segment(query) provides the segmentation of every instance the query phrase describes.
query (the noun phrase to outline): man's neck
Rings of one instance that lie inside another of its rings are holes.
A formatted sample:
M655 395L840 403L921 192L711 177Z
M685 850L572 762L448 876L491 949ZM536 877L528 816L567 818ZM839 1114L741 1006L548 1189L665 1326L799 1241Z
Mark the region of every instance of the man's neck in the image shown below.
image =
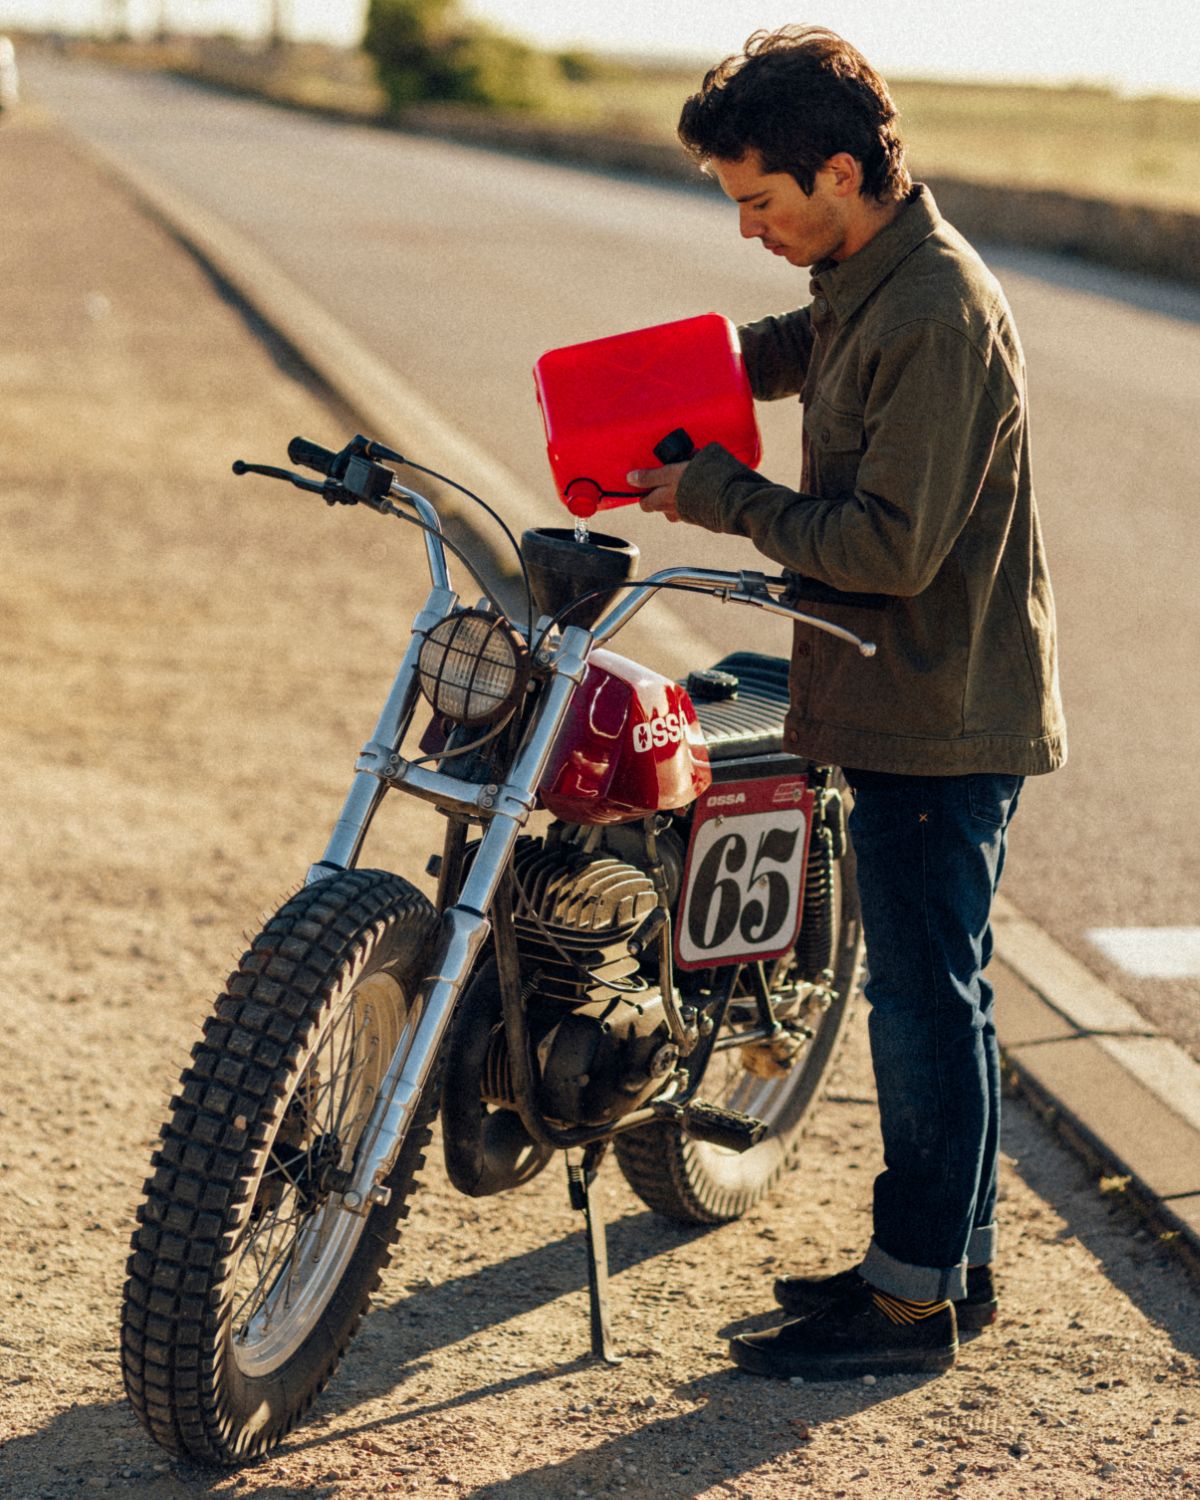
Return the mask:
M833 258L840 263L858 252L896 219L904 205L903 199L881 202L876 199L859 199L856 204L856 210L847 226L847 232L840 250Z

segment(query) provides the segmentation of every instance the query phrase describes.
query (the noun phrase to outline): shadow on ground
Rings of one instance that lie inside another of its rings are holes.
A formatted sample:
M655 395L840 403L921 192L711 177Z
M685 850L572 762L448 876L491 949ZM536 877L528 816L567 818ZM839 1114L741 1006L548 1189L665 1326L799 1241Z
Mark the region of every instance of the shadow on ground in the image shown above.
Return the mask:
M756 1380L729 1367L678 1385L671 1394L695 1409L648 1419L638 1428L600 1439L582 1431L577 1453L470 1491L479 1500L556 1500L620 1481L633 1496L653 1477L653 1494L663 1500L687 1500L700 1490L774 1463L786 1467L771 1482L804 1485L811 1456L818 1459L822 1428L909 1394L933 1377L894 1377L869 1386L857 1381L820 1387L819 1417L788 1383ZM404 1393L413 1378L428 1371L439 1351L586 1286L584 1236L578 1230L524 1253L484 1265L437 1285L414 1284L398 1299L377 1307L355 1349L313 1413L316 1418L341 1418L332 1431L303 1427L283 1446L286 1453L312 1455L355 1439L397 1433L416 1419L466 1411L482 1400L559 1379L589 1367L587 1321L573 1311L564 1315L563 1344L572 1357L512 1376L491 1379L437 1402ZM1200 1310L1173 1258L1151 1237L1136 1240L1136 1226L1121 1203L1102 1196L1089 1172L1048 1134L1023 1100L1008 1101L1005 1147L1023 1180L1062 1218L1057 1238L1075 1238L1098 1259L1110 1280L1187 1355L1200 1356ZM57 1413L40 1431L10 1440L0 1452L0 1493L18 1500L83 1482L83 1476L65 1473L55 1460L64 1451L104 1452L121 1440L143 1439L129 1408L121 1402L99 1401ZM645 1210L619 1219L608 1230L610 1270L616 1275L704 1237L709 1231L670 1224ZM228 1484L230 1474L174 1460L161 1472L165 1454L132 1444L128 1461L146 1495L207 1495ZM295 1491L295 1481L259 1484L248 1478L260 1500L279 1500ZM395 1407L388 1415L353 1425L354 1410L389 1397ZM770 1324L774 1315L766 1313L722 1327L721 1337ZM338 1488L319 1479L305 1482L306 1496L327 1500ZM741 1420L747 1385L754 1385L756 1420L749 1427ZM379 1342L387 1343L388 1361L354 1357Z

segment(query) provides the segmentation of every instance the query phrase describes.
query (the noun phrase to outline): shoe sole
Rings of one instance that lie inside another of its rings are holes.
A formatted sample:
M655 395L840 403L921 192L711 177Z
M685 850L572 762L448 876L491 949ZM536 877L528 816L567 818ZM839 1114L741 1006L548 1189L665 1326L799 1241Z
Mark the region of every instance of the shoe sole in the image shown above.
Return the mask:
M755 1348L735 1340L729 1345L733 1363L748 1373L783 1379L798 1378L814 1382L833 1382L859 1378L865 1375L884 1376L906 1374L940 1373L950 1368L956 1360L958 1346L934 1350L897 1351L872 1358L863 1357L833 1362L827 1359L770 1358Z

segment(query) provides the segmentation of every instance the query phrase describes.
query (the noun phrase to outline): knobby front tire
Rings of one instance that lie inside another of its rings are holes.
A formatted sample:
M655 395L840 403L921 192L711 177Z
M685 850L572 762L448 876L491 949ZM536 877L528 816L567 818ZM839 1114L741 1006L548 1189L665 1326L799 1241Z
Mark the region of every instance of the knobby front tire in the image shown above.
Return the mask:
M392 1052L416 1031L417 991L437 917L428 901L411 884L391 874L366 870L340 873L305 888L284 905L253 942L207 1021L159 1139L132 1243L123 1307L122 1354L126 1392L142 1424L164 1449L202 1462L234 1465L267 1452L299 1421L331 1376L360 1324L387 1260L423 1160L438 1092L430 1084L388 1180L392 1199L363 1218L342 1209L339 1195Z

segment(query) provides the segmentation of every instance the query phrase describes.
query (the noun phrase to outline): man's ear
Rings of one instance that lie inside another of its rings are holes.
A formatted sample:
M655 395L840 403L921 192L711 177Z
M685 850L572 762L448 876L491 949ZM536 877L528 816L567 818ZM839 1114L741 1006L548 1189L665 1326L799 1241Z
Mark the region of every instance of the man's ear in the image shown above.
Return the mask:
M863 180L863 171L861 161L846 152L839 152L828 158L822 169L829 172L835 194L840 197L851 197L859 194Z

